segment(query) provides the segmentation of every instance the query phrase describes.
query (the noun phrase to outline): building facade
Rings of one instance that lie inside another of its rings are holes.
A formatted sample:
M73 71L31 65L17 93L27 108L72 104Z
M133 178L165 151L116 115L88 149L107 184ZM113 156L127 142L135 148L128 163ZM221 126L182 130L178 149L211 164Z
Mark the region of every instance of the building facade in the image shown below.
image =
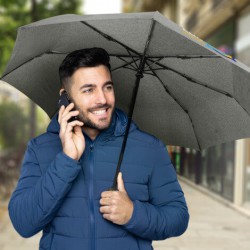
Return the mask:
M250 213L250 140L246 139L226 143L202 151L201 153L181 148L179 170L180 174L205 187L221 196L232 203L232 205L248 214ZM223 52L236 58L250 67L250 33L249 29L250 21L250 0L235 1L215 0L191 0L187 1L181 0L179 2L178 16L179 24L189 31Z
M132 12L149 12L158 11L162 13L163 15L176 22L177 22L177 10L179 2L175 0L123 0L123 12L127 13Z
M220 50L238 59L250 67L250 0L234 0L230 1L222 0L181 0L177 1L151 0L124 0L124 12L158 11L174 21L198 37ZM169 147L176 169L179 175L216 194L226 200L233 206L245 213L250 215L250 139L243 139L222 144L200 152L191 149L178 147Z

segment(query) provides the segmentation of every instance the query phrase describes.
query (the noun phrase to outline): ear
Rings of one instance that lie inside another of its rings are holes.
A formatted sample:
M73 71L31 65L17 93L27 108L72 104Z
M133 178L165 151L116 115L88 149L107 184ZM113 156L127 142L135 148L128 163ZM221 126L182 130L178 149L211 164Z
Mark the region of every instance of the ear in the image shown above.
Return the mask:
M62 92L66 90L63 88L61 88L59 92L60 97L62 93Z

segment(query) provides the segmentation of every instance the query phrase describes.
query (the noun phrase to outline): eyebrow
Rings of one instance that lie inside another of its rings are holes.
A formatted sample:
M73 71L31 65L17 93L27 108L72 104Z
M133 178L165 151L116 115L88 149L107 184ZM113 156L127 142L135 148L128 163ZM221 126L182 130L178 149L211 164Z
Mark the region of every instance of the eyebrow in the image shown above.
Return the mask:
M83 85L78 89L80 90L84 89L84 88L95 87L96 85L97 84L88 83ZM109 84L113 85L113 82L112 81L108 81L104 83L103 86L109 85Z

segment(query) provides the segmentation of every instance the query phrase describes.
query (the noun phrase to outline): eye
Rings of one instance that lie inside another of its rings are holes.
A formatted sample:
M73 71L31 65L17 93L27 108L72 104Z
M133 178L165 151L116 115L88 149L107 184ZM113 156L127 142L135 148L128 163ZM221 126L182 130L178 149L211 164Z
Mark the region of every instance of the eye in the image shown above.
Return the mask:
M106 89L110 91L111 90L113 90L113 85L108 85L107 84Z
M81 92L85 93L90 93L94 90L90 88L91 89L86 89Z

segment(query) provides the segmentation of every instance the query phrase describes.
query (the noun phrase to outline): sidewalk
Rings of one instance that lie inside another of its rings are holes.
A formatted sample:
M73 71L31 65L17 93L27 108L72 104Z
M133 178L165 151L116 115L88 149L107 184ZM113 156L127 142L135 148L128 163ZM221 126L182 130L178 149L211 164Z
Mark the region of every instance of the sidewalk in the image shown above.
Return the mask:
M165 241L154 243L155 250L229 250L250 250L250 219L236 211L222 204L185 183L180 182L185 194L189 209L190 215L190 220L188 229L182 236L175 238L171 238Z
M183 236L172 238L164 241L154 242L154 249L157 250L236 250L249 250L250 242L250 219L236 211L222 204L183 182L180 183L184 191L189 208L190 214L190 220L189 227ZM2 213L2 219L1 216L1 210L0 213L0 250L34 250L38 249L38 244L41 233L29 239L24 239L17 235L11 225L6 211Z

